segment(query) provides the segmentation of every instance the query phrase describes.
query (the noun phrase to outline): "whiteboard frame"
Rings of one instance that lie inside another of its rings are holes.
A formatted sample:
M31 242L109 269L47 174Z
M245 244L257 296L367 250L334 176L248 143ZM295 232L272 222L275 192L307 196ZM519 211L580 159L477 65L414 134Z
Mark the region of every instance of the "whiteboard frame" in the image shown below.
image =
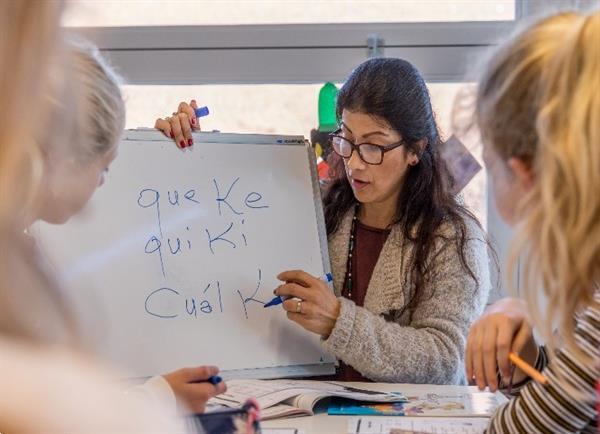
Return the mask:
M240 134L236 133L205 132L194 132L192 135L196 146L200 146L204 143L211 143L261 145L301 146L306 148L310 172L314 207L323 268L326 273L331 273L331 269L320 185L318 178L316 158L314 150L308 141L301 135ZM221 370L220 375L227 380L241 378L268 379L317 376L334 374L337 362L333 361L313 364L230 370ZM154 129L144 128L125 130L120 143L127 141L162 142L167 140L163 134Z

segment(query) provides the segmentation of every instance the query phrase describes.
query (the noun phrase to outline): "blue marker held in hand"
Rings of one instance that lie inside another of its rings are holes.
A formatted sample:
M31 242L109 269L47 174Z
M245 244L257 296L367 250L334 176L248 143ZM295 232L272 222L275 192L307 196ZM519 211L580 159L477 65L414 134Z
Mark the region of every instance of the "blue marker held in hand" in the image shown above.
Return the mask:
M194 109L196 117L201 118L199 117L204 117L208 115L209 115L209 111L208 107L204 106L205 107L201 107Z
M272 306L275 306L281 304L286 300L293 297L285 296L277 296L263 306L265 308ZM327 283L330 284L333 280L331 273L327 273L323 276L319 278Z
M206 381L214 385L216 385L222 382L222 378L220 376L216 375L209 377Z
M215 386L223 381L221 377L217 375L214 375L204 380L193 381L192 383L210 383Z

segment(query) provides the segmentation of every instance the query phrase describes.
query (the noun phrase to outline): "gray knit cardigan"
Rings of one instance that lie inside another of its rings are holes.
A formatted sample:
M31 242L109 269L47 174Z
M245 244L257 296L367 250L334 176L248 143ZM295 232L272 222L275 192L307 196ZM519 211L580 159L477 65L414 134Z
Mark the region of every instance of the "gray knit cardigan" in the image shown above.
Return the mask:
M413 254L398 225L394 226L380 254L369 283L363 307L359 307L352 301L340 295L346 271L348 247L353 211L350 211L342 220L338 229L329 239L329 247L335 292L341 303L340 315L329 337L321 342L328 351L374 381L389 382L444 384L465 384L464 354L467 334L471 324L483 311L490 289L488 254L483 232L473 221L467 221L466 262L477 277L477 282L462 268L449 224L440 228L435 247L428 261L430 272L424 284L421 300L412 310L412 315L403 309L415 287L408 268Z

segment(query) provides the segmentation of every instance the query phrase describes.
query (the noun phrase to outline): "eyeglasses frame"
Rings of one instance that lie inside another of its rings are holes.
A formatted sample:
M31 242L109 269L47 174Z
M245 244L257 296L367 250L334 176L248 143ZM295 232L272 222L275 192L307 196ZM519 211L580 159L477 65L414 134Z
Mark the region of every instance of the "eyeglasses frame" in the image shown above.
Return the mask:
M345 159L351 158L355 148L360 158L365 164L374 165L379 165L383 164L384 154L398 147L406 144L406 142L403 138L401 141L391 144L383 146L371 143L366 142L357 144L344 137L339 134L342 129L339 129L329 134L329 141L332 149L336 154ZM381 151L381 159L379 163L375 163L367 162L362 155L359 147L363 145L368 145L378 147ZM332 142L335 137L347 141L351 146L351 152L349 156L344 156L337 152L334 147Z

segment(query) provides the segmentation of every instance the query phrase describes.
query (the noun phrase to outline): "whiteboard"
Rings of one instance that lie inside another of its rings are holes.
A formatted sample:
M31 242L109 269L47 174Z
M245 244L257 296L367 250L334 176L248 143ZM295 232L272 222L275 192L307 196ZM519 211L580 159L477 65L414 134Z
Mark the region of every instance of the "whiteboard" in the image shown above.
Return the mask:
M150 376L189 366L212 364L219 366L226 378L241 377L265 378L332 373L334 359L323 350L318 337L288 320L281 306L264 309L263 304L272 298L278 272L290 269L303 269L316 276L330 272L322 208L313 152L301 136L273 136L208 133L194 133L194 147L183 152L156 130L125 131L118 157L110 167L105 184L98 190L82 213L61 227L40 223L35 229L41 247L60 275L86 334L93 337L93 345L102 356L124 369L128 376Z

